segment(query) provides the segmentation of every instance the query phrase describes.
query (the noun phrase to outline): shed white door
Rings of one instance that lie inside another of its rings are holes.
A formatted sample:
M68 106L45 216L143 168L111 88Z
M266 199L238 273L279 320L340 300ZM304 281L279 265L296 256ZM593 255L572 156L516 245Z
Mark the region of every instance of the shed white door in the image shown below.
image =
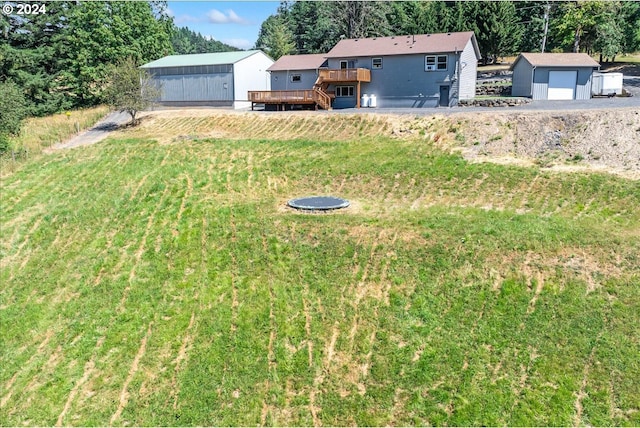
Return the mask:
M548 100L572 100L575 98L575 94L577 79L577 71L549 71Z

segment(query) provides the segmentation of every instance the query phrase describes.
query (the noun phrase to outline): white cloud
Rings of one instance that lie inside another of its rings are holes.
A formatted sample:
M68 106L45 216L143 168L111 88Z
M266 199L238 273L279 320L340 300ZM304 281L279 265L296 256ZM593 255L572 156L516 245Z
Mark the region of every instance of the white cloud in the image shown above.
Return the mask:
M173 11L171 9L167 7L165 10L165 13L170 17L175 17L175 15Z
M228 10L227 12L229 18L231 22L239 24L243 24L245 25L250 23L246 20L237 15L233 10Z
M211 9L207 14L208 21L211 23L217 24L228 23L228 18L221 12L215 9Z
M251 23L249 21L239 16L232 10L227 10L226 13L220 11L215 9L212 9L206 14L208 22L215 24L229 24L229 23L245 25L249 25Z

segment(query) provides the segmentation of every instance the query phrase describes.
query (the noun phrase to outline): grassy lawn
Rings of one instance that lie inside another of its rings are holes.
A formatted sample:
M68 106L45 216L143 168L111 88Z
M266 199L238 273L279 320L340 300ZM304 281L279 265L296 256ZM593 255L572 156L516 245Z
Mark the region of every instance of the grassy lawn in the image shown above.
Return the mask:
M0 158L0 169L12 171L15 167L15 159L19 160L41 154L46 149L56 144L67 140L81 131L90 128L106 115L110 110L105 106L71 111L46 117L36 117L28 118L23 122L20 134L12 139L12 145L13 157L10 152Z
M96 145L31 159L1 179L0 229L0 425L158 425L640 425L640 294L640 190L638 182L599 174L559 174L510 166L466 163L460 156L443 153L424 140L363 137L350 140L186 138L171 144L124 134ZM350 199L352 207L330 214L304 214L283 207L288 198L327 193ZM363 129L349 117L331 117L332 127Z
M616 62L627 63L631 63L640 64L640 53L636 53L632 54L616 56Z

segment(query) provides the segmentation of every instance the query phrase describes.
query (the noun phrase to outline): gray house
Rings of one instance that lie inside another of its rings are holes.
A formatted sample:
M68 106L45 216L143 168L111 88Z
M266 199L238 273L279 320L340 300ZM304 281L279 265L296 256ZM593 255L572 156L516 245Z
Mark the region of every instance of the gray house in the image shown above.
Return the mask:
M430 34L342 40L326 54L329 69L366 69L368 77L350 82L338 82L330 84L328 89L335 91L334 108L360 107L360 98L372 100L376 107L431 107L456 105L459 100L475 98L477 62L481 57L475 36L473 32L452 33Z
M513 72L512 83L512 95L545 100L557 100L590 99L593 71L601 66L586 53L521 53L510 68Z
M141 66L152 74L154 79L162 89L162 94L158 102L163 105L174 106L224 106L236 108L242 108L252 106L247 97L247 92L251 89L270 90L269 74L266 70L273 64L273 60L260 50L245 51L168 56Z
M371 107L431 107L456 105L458 101L475 97L477 62L481 57L474 32L455 33L400 36L341 40L328 54L317 56L314 61L309 61L310 55L285 57L271 68L273 91L250 91L248 97L253 104L264 104L270 108L287 109L300 104L324 109L361 107L363 102Z
M270 72L271 80L271 90L305 90L313 87L318 77L319 70L324 64L326 69L326 59L324 54L310 54L306 55L284 55L266 70Z

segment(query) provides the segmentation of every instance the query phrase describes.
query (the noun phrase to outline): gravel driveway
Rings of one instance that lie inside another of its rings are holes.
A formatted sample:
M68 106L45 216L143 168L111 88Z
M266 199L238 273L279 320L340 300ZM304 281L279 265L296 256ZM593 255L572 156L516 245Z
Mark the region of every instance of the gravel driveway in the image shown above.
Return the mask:
M130 121L130 116L126 113L112 112L90 129L76 136L65 142L57 144L52 146L51 149L55 150L60 149L65 149L89 145L97 143L106 138L109 134L120 126Z

